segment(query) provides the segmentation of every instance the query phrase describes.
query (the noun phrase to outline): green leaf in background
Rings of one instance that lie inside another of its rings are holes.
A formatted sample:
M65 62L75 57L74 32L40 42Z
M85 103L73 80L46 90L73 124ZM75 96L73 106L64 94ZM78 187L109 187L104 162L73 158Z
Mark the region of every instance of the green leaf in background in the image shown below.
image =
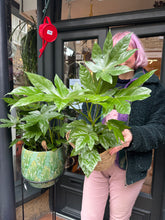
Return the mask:
M16 139L14 140L10 143L9 148L13 147L19 140L22 140L20 139Z
M42 135L42 132L41 131L37 125L34 125L30 127L26 127L26 125L22 125L19 127L24 129L23 139L28 139L26 140L30 139L33 139L33 137L36 142Z
M19 99L19 97L14 95L12 95L12 98L8 97L7 98L3 98L4 101L10 105L8 106L10 106L16 103Z
M66 134L68 130L67 127L68 124L67 123L63 123L63 124L59 126L57 124L54 128L55 133L56 131L59 132L60 136L63 138L65 138L65 134Z
M0 124L0 128L8 127L9 128L13 126L15 126L20 123L20 121L18 117L15 117L10 114L8 114L8 119L0 119L0 122L3 124Z

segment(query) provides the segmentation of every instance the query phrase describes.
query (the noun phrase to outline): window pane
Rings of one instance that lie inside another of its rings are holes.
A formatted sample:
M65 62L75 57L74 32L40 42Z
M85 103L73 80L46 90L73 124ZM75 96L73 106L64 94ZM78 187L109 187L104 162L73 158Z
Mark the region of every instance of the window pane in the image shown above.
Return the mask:
M143 0L136 0L132 1L128 0L125 0L123 5L123 0L109 1L111 0L75 0L63 0L62 3L62 20L69 19L79 18L83 17L96 16L109 14L126 12L133 11L149 9L163 7L164 3L163 1L159 2L159 1Z

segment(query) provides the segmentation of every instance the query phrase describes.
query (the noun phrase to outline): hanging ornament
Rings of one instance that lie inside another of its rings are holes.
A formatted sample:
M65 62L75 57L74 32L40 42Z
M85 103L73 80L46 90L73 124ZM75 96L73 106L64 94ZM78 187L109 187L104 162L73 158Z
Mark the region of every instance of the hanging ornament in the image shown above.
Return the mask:
M57 36L58 32L57 34L57 30L56 28L51 22L50 18L47 15L44 19L44 20L43 24L39 25L39 34L42 39L42 48L38 51L40 51L39 59L40 58L44 51L48 42L52 42L56 40Z

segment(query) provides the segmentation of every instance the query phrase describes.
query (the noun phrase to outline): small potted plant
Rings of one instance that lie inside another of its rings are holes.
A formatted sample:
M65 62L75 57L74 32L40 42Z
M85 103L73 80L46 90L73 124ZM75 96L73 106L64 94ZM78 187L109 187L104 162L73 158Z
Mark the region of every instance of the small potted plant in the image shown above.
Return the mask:
M0 127L14 127L17 133L17 137L11 142L10 147L11 147L19 141L23 143L21 159L21 169L23 177L33 186L39 188L44 188L49 187L54 184L56 178L63 174L67 152L67 147L65 137L65 125L64 121L66 116L62 113L58 112L56 107L54 104L47 102L36 102L36 103L21 107L17 107L17 115L8 114L8 119L0 119L1 122ZM20 95L14 96L14 89L11 93L13 97L5 98L3 99L12 107L17 102L22 99L25 94ZM26 88L26 92L29 91L26 95L28 95L33 91L32 87L18 87L16 90L22 91Z
M101 119L107 114L114 109L123 114L129 114L131 110L131 102L138 100L142 100L150 96L150 89L142 86L145 81L151 77L154 71L145 74L132 83L125 89L116 88L117 78L119 75L132 70L128 67L120 64L124 63L136 50L127 50L130 41L131 33L122 38L113 48L113 42L111 32L108 32L102 51L100 47L97 43L94 44L92 52L92 60L85 63L86 67L81 64L79 74L81 84L75 84L72 89L68 89L57 75L55 75L54 83L43 77L35 74L27 73L28 77L34 87L30 87L16 88L11 94L26 96L18 100L12 107L22 107L39 101L46 102L52 102L56 107L59 113L69 107L75 110L80 116L78 119L68 123L67 128L69 132L69 142L72 142L75 146L71 154L73 156L78 155L79 164L86 176L89 176L92 171L97 167L102 159L100 153L105 152L110 148L118 145L123 138L122 132L125 128L129 128L123 122L116 120L109 120L106 124L102 124ZM86 113L75 107L85 102L86 108ZM111 158L110 154L107 154L108 158Z

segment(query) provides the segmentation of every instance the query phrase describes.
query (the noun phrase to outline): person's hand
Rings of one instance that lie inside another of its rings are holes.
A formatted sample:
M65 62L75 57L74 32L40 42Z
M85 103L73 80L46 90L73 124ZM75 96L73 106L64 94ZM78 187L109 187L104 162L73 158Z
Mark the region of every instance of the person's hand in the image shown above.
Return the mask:
M109 151L110 155L112 155L116 153L124 148L129 147L130 144L133 138L131 131L129 129L125 129L124 131L123 129L122 135L123 133L124 141L121 141L122 145L117 146L110 149Z
M69 136L71 131L69 131L66 133L66 137L67 141L69 140ZM75 148L75 145L73 143L69 142L70 145L74 148Z

